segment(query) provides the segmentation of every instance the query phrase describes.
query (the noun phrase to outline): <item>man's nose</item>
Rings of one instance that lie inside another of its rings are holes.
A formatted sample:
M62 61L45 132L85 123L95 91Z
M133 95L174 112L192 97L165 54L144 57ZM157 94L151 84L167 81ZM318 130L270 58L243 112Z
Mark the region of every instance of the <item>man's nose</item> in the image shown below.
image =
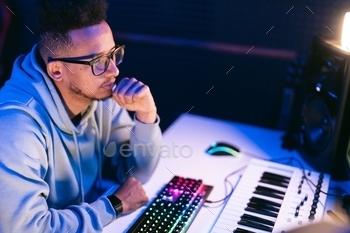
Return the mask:
M115 76L114 77L119 75L119 69L115 63L116 62L112 59L111 58L107 69L105 73L105 74L109 76L111 75Z

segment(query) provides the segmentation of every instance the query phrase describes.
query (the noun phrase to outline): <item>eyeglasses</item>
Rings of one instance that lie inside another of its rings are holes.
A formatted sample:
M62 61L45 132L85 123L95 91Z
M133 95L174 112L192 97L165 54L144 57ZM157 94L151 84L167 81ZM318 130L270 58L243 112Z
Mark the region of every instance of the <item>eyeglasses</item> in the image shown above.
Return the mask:
M116 45L113 49L109 54L99 56L89 61L85 61L77 60L79 58L49 58L49 62L54 61L60 61L69 63L78 64L88 65L92 68L92 73L96 76L102 75L108 69L111 58L114 61L116 66L123 62L122 61L124 56L124 51L125 45Z

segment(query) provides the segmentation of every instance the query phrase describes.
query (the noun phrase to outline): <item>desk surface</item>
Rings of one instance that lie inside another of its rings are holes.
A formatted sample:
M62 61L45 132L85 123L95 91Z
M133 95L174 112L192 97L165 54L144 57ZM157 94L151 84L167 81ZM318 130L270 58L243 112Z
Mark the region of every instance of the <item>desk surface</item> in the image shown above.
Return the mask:
M298 152L294 151L289 151L281 148L283 132L239 123L219 120L191 114L183 114L163 133L164 137L161 158L157 167L149 182L143 186L151 201L164 185L169 182L174 175L204 180L203 183L214 187L208 198L210 200L218 200L223 198L225 194L224 178L230 173L247 165L251 157L266 159L272 159L282 163L286 162L292 157L301 161L305 169L313 170L309 165L304 162ZM202 207L187 233L209 232L219 215L223 206L211 204L206 207ZM224 141L232 144L239 148L241 152L240 156L236 157L230 156L211 156L205 153L205 151L213 141ZM109 225L105 227L104 232L111 233L120 233L125 231L146 207L143 207L133 213L122 217L116 220ZM327 208L340 212L342 212L341 206L337 205L334 198L327 198ZM330 190L339 188L350 189L350 183L346 182L335 182L330 186ZM344 213L340 213L341 218L346 221L345 215L341 216ZM231 181L235 181L235 177L233 177Z

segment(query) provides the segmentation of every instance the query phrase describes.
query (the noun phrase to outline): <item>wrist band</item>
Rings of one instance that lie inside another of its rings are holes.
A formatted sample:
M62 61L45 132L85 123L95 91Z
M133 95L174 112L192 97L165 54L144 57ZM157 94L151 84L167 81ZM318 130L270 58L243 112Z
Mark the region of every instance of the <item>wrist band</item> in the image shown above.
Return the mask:
M108 199L112 205L117 215L118 218L122 213L123 211L123 205L121 200L114 195L109 195L111 196L107 196Z

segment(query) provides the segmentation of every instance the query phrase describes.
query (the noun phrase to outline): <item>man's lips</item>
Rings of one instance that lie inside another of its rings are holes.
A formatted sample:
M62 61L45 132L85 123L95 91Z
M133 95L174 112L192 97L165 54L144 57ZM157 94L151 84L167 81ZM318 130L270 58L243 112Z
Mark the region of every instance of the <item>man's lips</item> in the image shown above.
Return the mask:
M115 83L114 82L111 82L107 83L101 86L104 88L110 89L114 89Z

